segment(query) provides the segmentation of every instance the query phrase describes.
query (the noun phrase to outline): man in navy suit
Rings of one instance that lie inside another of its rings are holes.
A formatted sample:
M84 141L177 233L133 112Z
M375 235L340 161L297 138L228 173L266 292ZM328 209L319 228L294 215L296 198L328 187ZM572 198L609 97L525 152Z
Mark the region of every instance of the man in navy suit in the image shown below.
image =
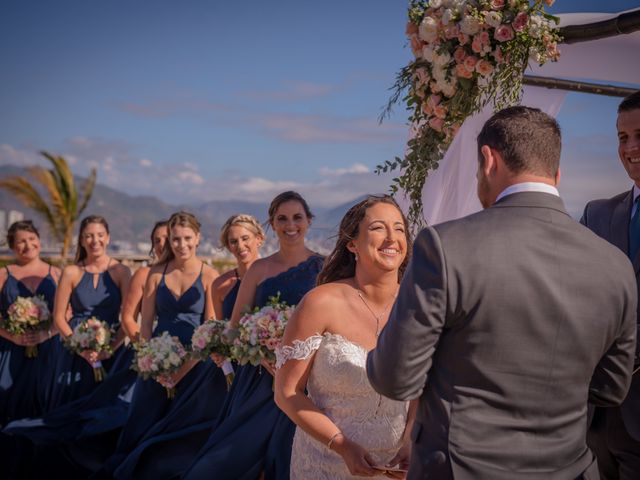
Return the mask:
M640 90L623 99L618 108L617 127L619 144L618 151L620 159L629 177L634 183L633 188L612 198L592 201L586 205L581 222L598 235L616 246L628 256L633 264L637 283L639 279L640 266ZM634 374L628 395L620 407L608 408L595 408L592 421L588 432L588 444L596 454L601 476L604 480L613 479L640 479L640 372ZM634 369L640 367L640 360L637 347Z

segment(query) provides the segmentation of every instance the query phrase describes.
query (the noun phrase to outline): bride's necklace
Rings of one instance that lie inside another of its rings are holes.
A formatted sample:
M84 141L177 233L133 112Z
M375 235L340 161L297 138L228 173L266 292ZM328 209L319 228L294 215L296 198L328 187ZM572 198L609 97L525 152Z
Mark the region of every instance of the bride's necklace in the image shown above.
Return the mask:
M393 295L391 301L385 306L380 314L376 314L367 301L366 301L362 292L360 289L356 288L357 294L374 318L376 322L376 329L375 334L376 340L380 333L380 319L391 305L392 305L396 298L396 294Z

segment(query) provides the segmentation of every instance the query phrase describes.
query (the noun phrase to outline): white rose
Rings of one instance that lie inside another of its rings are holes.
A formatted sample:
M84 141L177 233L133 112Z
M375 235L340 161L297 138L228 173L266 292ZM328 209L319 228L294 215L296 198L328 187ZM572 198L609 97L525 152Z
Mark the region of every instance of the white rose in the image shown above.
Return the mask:
M435 54L433 59L433 63L437 66L442 67L448 65L451 61L451 55L447 52L445 52L441 54Z
M419 38L425 42L430 43L434 41L437 37L437 23L435 19L430 17L425 17L421 23L419 27Z
M169 356L169 360L171 364L176 366L180 364L180 359L178 355L176 353L172 352Z
M473 35L477 33L480 29L480 25L477 19L470 15L465 15L460 23L460 29L462 33L469 35Z
M434 59L434 52L433 47L429 45L425 45L422 50L422 58L426 61L430 63L432 63Z
M446 80L446 76L447 70L441 66L435 65L434 64L434 68L432 70L432 75L436 82L436 83L440 83L445 80Z
M485 12L484 14L485 18L485 22L489 25L494 28L496 28L501 25L502 21L502 16L499 12L495 11L491 11L489 12Z
M430 0L429 3L429 7L436 9L441 7L443 3L443 1L441 0Z

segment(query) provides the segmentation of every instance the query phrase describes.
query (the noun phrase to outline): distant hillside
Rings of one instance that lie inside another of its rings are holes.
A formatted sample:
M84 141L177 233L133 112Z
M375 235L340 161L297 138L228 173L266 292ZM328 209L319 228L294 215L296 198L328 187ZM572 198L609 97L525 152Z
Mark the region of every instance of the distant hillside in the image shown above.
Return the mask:
M223 201L217 200L198 205L172 205L152 196L134 196L97 183L93 195L85 214L95 214L104 216L108 220L113 240L135 243L148 241L150 229L157 220L168 218L173 212L183 209L195 214L201 222L204 239L216 245L219 230L224 222L230 215L238 213L247 213L255 216L262 222L266 221L268 204L234 200ZM330 248L333 241L330 237L336 234L341 218L351 205L360 200L359 199L328 209L312 208L316 216L309 234L310 239L320 243L326 248ZM26 208L5 190L0 189L0 210L19 210L24 212L26 218L31 218L44 229L44 223L36 213ZM15 175L29 176L25 168L16 166L0 166L0 178ZM82 182L81 178L76 180Z

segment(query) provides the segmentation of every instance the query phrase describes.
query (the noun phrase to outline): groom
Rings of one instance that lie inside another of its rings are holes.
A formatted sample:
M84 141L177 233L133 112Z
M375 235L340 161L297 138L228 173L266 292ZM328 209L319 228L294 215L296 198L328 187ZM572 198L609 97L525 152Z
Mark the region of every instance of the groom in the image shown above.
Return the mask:
M513 106L491 116L478 136L478 196L485 210L473 215L422 230L415 243L412 260L404 276L397 301L375 349L367 358L367 371L373 387L383 395L400 400L420 398L416 422L411 436L414 442L408 479L483 479L500 480L527 479L561 480L598 478L597 465L586 444L587 400L602 407L621 403L629 387L635 350L637 293L633 269L623 253L572 219L567 213L557 191L561 142L559 126L554 119L537 109Z

